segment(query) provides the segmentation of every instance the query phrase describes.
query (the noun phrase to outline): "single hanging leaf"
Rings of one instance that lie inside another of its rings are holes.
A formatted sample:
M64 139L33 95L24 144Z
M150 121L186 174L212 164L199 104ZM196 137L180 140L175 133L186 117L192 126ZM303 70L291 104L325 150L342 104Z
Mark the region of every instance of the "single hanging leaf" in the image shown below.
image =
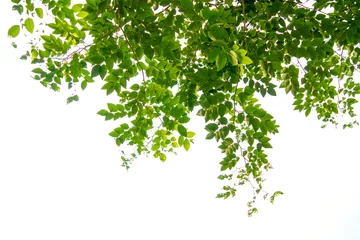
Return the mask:
M190 148L190 141L187 139L185 139L184 144L184 148L187 152Z
M41 8L36 8L35 11L38 17L42 19L43 17L43 9Z
M99 75L100 71L100 66L98 65L96 65L92 68L91 73L91 77L93 78Z
M104 80L105 75L106 77L107 69L105 65L101 65L99 68L99 74L102 80L103 78Z
M195 136L195 132L188 131L187 134L188 139L189 138L193 138Z
M8 34L9 36L14 38L18 36L20 32L20 27L19 25L15 25L9 28L11 29L8 30Z
M34 29L34 23L32 19L31 18L27 18L24 23L26 29L31 33L33 33Z
M274 88L269 88L268 91L269 95L274 96L276 96L276 92Z

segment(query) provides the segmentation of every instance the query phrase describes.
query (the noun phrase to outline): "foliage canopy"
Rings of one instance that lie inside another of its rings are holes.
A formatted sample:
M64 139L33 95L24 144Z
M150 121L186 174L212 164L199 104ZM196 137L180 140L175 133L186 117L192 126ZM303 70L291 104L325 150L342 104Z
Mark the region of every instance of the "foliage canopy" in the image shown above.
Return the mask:
M218 179L230 181L217 196L224 199L235 195L237 187L249 182L254 190L254 199L249 202L249 215L257 211L253 204L260 194L266 198L268 194L263 191L263 172L271 168L265 150L271 148L270 135L278 133L278 126L273 118L258 102L259 98L275 96L278 90L293 94L295 110L303 111L307 117L313 111L322 122L337 124L338 115L355 116L353 105L357 102L356 95L360 93L360 86L353 76L355 71L359 71L360 39L360 0L320 0L311 4L297 0L252 1L248 0L88 0L73 5L70 0L11 0L14 4L13 9L21 15L19 23L9 28L8 35L14 38L23 33L31 37L29 49L21 58L28 59L37 66L33 69L33 78L46 87L58 92L63 83L69 88L86 90L87 85L95 81L103 81L103 89L107 95L116 95L120 101L107 104L107 108L97 112L107 120L116 120L120 124L109 135L115 139L116 144L134 146L134 152L123 152L122 161L126 168L140 154L151 154L162 161L166 160L167 154L179 147L189 150L195 133L186 127L190 119L190 113L194 111L205 119L206 139L216 140L224 156L220 163L222 173ZM77 101L79 97L74 94L68 98L68 102ZM282 193L278 191L270 195L270 201ZM352 120L342 126L349 127L358 122Z

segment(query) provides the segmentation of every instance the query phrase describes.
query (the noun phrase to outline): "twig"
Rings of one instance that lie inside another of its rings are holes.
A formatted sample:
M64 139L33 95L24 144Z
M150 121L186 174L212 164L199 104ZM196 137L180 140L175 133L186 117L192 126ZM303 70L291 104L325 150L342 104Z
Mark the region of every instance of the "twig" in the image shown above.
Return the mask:
M242 0L242 9L244 20L244 30L246 27L246 21L245 6L245 2L246 1Z
M240 79L239 80L236 84L235 90L233 98L233 106L234 104L233 108L234 114L233 124L235 125L235 121L236 117L235 115L237 111L236 110L236 96L238 88L238 86Z
M159 12L157 13L155 13L155 15L159 15L160 14L167 10L170 6L169 4L168 6Z
M344 49L342 48L340 56L340 67L338 79L338 87L337 91L338 89L337 93L338 91L337 98L337 107L340 111L340 114L342 110L340 106L340 100L339 96L340 92L339 94L341 87L341 83L340 83L342 76L342 65L343 51Z
M314 10L318 12L322 13L328 16L329 16L329 14L320 10L319 10L305 6L305 5L302 4L304 3L296 3L296 5L301 6L299 7L305 8L309 10Z
M247 36L246 25L246 19L245 6L245 2L246 1L242 0L242 10L244 21L243 20L244 26L244 30L243 30L245 33L244 40L243 38L242 45L244 45L246 34Z
M304 73L308 73L307 72L304 68L300 62L298 58L296 58L297 60L298 65L300 66Z
M99 39L98 40L98 41L88 44L87 44L84 46L72 52L66 56L65 56L62 58L52 58L50 59L55 59L63 61L70 59L75 53L79 53L86 49L87 48L94 45L98 43L106 37L114 33L114 31L113 31L111 32L110 32L106 34Z
M120 9L117 10L118 20L118 26L120 30L123 34L124 35L124 39L125 39L129 47L133 54L138 66L140 67L142 74L143 79L142 82L143 82L145 86L146 85L145 74L144 70L140 64L140 63L133 48L132 47L132 46L125 33L121 25L120 16L121 18L120 13Z

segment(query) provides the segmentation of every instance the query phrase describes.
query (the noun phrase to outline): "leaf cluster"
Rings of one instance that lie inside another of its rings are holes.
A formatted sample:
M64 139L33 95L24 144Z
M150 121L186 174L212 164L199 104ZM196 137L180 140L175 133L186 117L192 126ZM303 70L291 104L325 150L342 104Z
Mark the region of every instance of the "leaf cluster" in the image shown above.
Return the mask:
M204 118L207 139L215 139L224 157L220 161L220 179L228 182L217 196L225 199L236 194L238 186L249 183L254 189L254 199L249 202L249 216L257 211L253 204L260 193L265 199L269 194L263 190L264 174L271 166L265 150L271 147L271 135L278 133L278 126L271 114L261 107L258 99L275 96L282 90L294 96L294 110L303 111L307 117L312 111L324 123L338 124L338 116L348 115L355 118L354 105L360 92L360 84L354 77L354 72L359 71L360 49L360 2L351 0L332 1L320 0L309 6L299 0L248 1L208 0L88 0L78 4L71 4L71 0L41 0L36 6L32 0L13 0L13 10L20 14L20 23L9 28L8 35L14 38L22 32L34 36L28 51L21 57L36 65L33 71L33 78L45 86L57 91L65 84L69 89L79 87L84 91L93 81L102 81L104 93L118 97L118 102L111 103L97 113L107 120L116 120L120 125L109 134L119 146L126 144L134 147L134 152L121 156L126 169L139 154L151 154L162 161L166 160L167 154L181 147L188 151L196 133L187 129L191 111ZM354 120L343 125L344 129L358 123ZM74 94L67 102L78 101L79 97ZM270 196L270 201L282 193L278 191ZM50 16L45 18L44 12Z

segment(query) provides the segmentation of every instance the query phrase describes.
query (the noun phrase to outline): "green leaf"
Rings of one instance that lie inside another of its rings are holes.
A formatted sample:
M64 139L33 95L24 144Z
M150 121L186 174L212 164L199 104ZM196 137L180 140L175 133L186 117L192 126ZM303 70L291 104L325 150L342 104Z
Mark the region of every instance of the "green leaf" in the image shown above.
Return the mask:
M156 144L158 143L154 144L153 144L151 148L152 151L156 151L160 148L160 144Z
M282 67L280 62L278 62L274 61L273 63L272 61L272 65L275 70L282 70Z
M229 133L229 128L226 126L225 126L221 129L220 130L221 138L224 139L226 138Z
M80 18L84 18L88 16L89 14L89 13L85 11L81 11L76 15Z
M149 58L150 59L152 59L154 55L154 50L149 46L145 48L144 51L145 56Z
M226 106L224 104L220 104L218 107L218 112L221 118L222 117L225 115L225 114L227 110Z
M239 52L242 57L244 57L247 53L247 51L243 49L240 49L236 51Z
M178 125L178 130L179 134L185 137L187 137L187 129L182 125Z
M91 73L91 77L93 78L99 75L100 70L100 66L99 65L95 65L92 69Z
M73 95L75 96L68 97L67 100L67 104L69 104L74 101L79 101L79 99L78 95Z
M43 9L41 8L35 8L35 11L38 17L42 19L43 17Z
M101 116L106 116L108 113L109 112L104 109L101 110L96 113Z
M187 116L182 116L184 117L180 117L178 121L180 123L186 123L190 121L190 118Z
M234 66L238 65L238 57L236 52L232 50L230 50L230 58L229 58L232 65Z
M80 12L83 6L83 4L75 4L74 6L73 4L72 10L75 12Z
M34 23L32 19L31 18L27 18L24 23L26 29L31 33L33 33L34 29Z
M207 140L214 138L215 137L215 133L214 132L210 132L206 135L205 139L209 139Z
M283 195L283 192L279 191L276 191L270 198L270 202L273 204L274 201L277 196L282 195Z
M188 139L189 138L193 138L195 136L195 132L188 131L187 134Z
M213 47L215 48L211 48L209 53L208 56L208 60L209 62L213 62L216 61L217 57L221 51L221 49L217 47Z
M187 152L190 148L190 141L187 139L185 139L184 144L184 148Z
M85 80L81 82L81 89L84 90L85 90L85 89L87 86L87 81Z
M40 68L36 68L31 71L34 73L41 74L45 72Z
M160 160L163 162L165 162L167 158L165 154L164 153L160 153Z
M190 8L188 9L192 8L193 4L191 0L180 0L180 5L186 8Z
M215 123L210 123L206 125L205 128L208 132L214 132L218 129L218 125Z
M212 12L208 6L207 6L205 7L204 7L202 11L202 15L205 19L209 19L212 15Z
M240 124L244 121L245 117L244 113L239 113L237 117L238 121Z
M347 30L346 35L346 37L349 43L354 43L355 41L355 36L353 31L351 30Z
M104 80L105 75L106 77L107 69L105 65L101 65L99 68L99 74L102 80L103 78Z
M139 90L140 86L138 84L134 84L129 88L135 91Z
M110 136L115 138L120 136L120 133L116 132L117 131L113 131L109 133Z
M118 109L116 105L112 103L107 103L107 106L111 113L112 112L116 112Z
M249 57L245 56L244 56L242 60L242 64L249 65L247 64L252 64L253 62Z
M20 26L18 25L13 25L13 26L9 28L8 33L9 36L14 38L18 36L20 32Z
M274 88L269 88L267 92L268 92L268 94L272 96L276 96L276 90L275 92Z
M181 135L180 137L179 135L178 142L179 146L183 146L185 138L183 138L185 137Z
M261 144L263 145L262 146L265 148L272 148L272 145L270 143L266 142Z
M219 71L223 69L226 65L227 61L227 56L225 52L222 51L217 55L216 60L216 65L217 71Z

